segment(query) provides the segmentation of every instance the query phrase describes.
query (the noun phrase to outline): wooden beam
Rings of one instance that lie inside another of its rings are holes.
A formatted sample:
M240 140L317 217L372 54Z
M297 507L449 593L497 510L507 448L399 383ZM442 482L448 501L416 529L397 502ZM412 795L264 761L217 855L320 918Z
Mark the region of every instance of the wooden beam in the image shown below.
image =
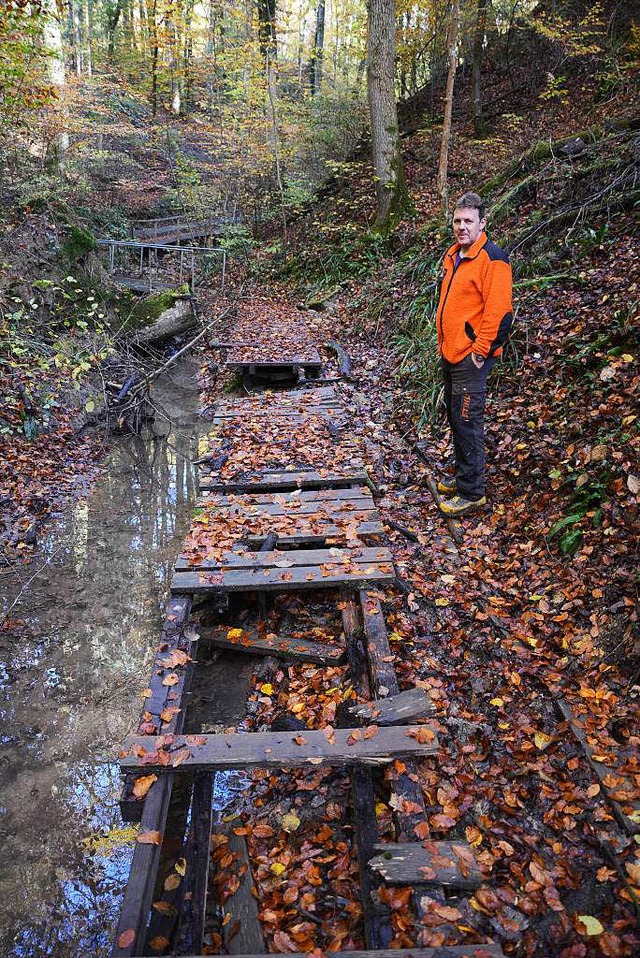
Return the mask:
M212 818L212 796L213 774L208 771L196 775L194 779L190 826L186 850L186 871L182 885L182 903L176 940L175 955L200 954L203 946L210 854L210 841Z
M190 563L187 558L179 557L175 564L175 571L221 570L260 569L269 568L273 571L293 569L300 567L334 567L353 565L356 561L360 564L368 563L389 564L393 561L391 552L386 547L371 547L359 546L355 548L308 549L297 551L284 551L275 549L257 552L249 550L239 552L229 552L211 557L205 555L195 563Z
M182 700L190 688L193 674L193 660L169 668L164 666L175 652L183 653L192 660L197 646L197 635L187 630L191 604L191 596L175 596L170 598L167 606L160 644L157 650L148 690L152 693L145 698L137 730L138 734L180 733L184 727L185 711ZM119 803L123 821L140 821L144 799L137 799L133 793L135 776L128 776L123 784ZM178 682L174 685L163 684L170 672L178 676Z
M122 958L140 954L145 940L148 915L152 902L161 850L161 842L167 818L173 783L174 774L169 774L161 777L152 784L146 797L142 812L141 827L135 847L128 880L125 890L111 958ZM150 833L160 836L160 843L143 843L139 841L140 837Z
M362 722L367 723L374 722L382 726L408 723L435 712L435 707L432 701L423 689L413 688L388 697L358 704L350 707L349 712Z
M441 946L430 948L361 950L330 952L332 958L504 958L504 953L499 945L491 943L483 944L448 946ZM308 953L269 953L269 958L308 958ZM263 958L263 953L253 954L236 955L235 958ZM81 958L93 958L87 955ZM188 958L198 958L194 955ZM151 955L144 958L152 958Z
M366 470L354 466L354 469L292 470L283 469L278 472L255 472L223 479L202 469L199 475L199 483L201 491L242 491L293 490L299 488L317 488L346 486L363 483L367 478Z
M483 879L471 848L467 843L445 842L425 842L417 843L379 844L375 847L376 854L369 862L370 868L380 874L387 883L403 885L430 884L444 885L460 889L469 890L479 887Z
M255 631L229 629L228 626L216 626L199 629L201 641L207 641L217 648L235 652L289 659L331 666L339 665L344 660L345 648L302 639L273 637L275 638L260 637ZM241 635L229 637L229 633L241 631Z
M390 648L382 607L378 598L367 594L366 590L360 590L360 600L362 611L372 693L375 699L396 695L400 691L393 663L394 657Z
M166 773L177 767L194 770L241 769L252 767L267 768L290 768L310 764L347 765L359 763L375 765L386 764L396 758L419 757L437 754L438 744L436 735L427 725L377 729L365 738L366 730L335 729L331 742L322 731L307 731L303 733L275 732L181 736L129 736L125 741L119 763L124 770L135 769L140 775L144 772Z
M392 582L395 578L393 566L386 561L364 562L354 559L348 567L336 562L333 568L327 566L321 570L318 566L307 565L289 569L269 568L265 569L255 568L250 569L180 572L174 574L170 586L172 594L201 594L213 590L229 592L300 590L326 588L347 584L356 586L372 583Z

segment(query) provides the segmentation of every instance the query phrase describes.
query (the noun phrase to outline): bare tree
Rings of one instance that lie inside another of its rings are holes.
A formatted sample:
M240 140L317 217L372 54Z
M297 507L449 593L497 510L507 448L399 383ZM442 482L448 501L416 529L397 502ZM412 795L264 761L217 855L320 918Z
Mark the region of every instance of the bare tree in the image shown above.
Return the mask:
M388 232L396 224L410 204L401 155L395 88L395 0L368 0L367 75L376 199L377 208L375 226L379 232Z
M441 197L443 208L446 212L448 194L447 185L448 158L450 141L455 73L457 65L457 42L460 14L460 5L459 0L452 0L447 42L448 54L448 71L445 91L443 128L437 178L437 189Z

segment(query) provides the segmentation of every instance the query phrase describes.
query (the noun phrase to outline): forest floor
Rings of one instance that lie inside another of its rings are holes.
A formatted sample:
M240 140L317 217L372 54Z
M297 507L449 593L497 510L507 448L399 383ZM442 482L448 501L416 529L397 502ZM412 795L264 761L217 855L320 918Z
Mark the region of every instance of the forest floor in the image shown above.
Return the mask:
M336 336L348 349L355 363L355 385L340 387L360 410L353 432L376 447L371 465L383 517L405 526L419 541L390 530L388 537L405 590L384 592L384 607L402 687L424 686L437 704L442 746L438 761L422 768L431 838L461 837L472 844L485 875L481 890L435 914L433 926L418 933L408 913L404 891L388 892L396 947L497 938L507 953L542 958L591 958L637 954L640 889L640 845L615 819L613 808L627 808L635 825L640 772L637 729L640 658L634 566L637 560L639 470L637 393L640 380L637 320L629 306L639 285L634 233L616 216L560 281L543 284L528 301L517 368L504 364L495 380L488 412L489 505L463 522L463 541L455 547L425 483L448 464L448 435L444 429L419 427L412 402L413 384L393 376L399 365L389 316L377 324L342 291L325 310L307 313L319 345ZM292 776L254 776L263 810L258 827L246 824L269 942L279 951L361 946L352 839L342 820L347 781L319 774L314 784L326 819L318 828L283 820L308 786ZM18 432L26 410L18 404L17 418L0 440L1 498L6 511L4 574L23 574L37 552L39 526L69 492L83 491L104 445L104 435L76 434L77 412L60 405L36 440ZM344 672L320 676L317 669L298 667L279 671L272 683L259 679L252 695L255 726L288 712L311 729L330 725L346 688ZM518 123L507 117L491 142L479 147L462 128L454 139L453 174L466 182L483 180L529 144L542 116ZM406 144L409 177L417 197L417 220L397 240L401 251L433 214L438 199L425 182L432 178L436 134L427 131ZM68 380L47 362L31 368L29 386L35 395L63 396ZM336 194L333 205L348 217L359 203L366 212L371 185L364 179L350 188L349 204ZM592 116L569 115L573 103L564 103L553 120L568 135ZM261 290L284 303L299 301L297 289ZM381 799L378 810L382 834L391 832L391 809ZM599 771L593 769L574 730L583 730ZM341 223L319 216L321 231L338 236ZM0 385L10 393L15 376L2 364ZM218 394L221 380L204 387L203 406ZM301 921L297 903L317 919ZM569 707L576 727L564 720Z

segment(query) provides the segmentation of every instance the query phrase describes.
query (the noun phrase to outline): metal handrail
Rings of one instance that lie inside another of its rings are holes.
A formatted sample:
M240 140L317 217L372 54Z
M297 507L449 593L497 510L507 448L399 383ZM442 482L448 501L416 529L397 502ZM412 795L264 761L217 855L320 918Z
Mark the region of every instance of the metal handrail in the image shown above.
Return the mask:
M184 253L191 253L191 287L195 290L195 253L222 254L222 269L221 288L224 289L226 274L226 261L227 257L226 250L220 247L182 246L177 245L156 243L132 240L119 240L103 239L97 241L99 246L105 246L110 248L110 271L115 272L115 248L140 248L140 266L142 270L142 254L145 249L161 250L170 252L175 251L180 253L179 282L182 282L184 269Z

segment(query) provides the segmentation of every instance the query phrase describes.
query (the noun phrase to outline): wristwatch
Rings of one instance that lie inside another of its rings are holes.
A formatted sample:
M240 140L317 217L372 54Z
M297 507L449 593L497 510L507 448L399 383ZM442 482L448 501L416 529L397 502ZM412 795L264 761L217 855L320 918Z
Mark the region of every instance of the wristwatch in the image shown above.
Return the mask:
M474 359L475 357L476 362L481 364L485 362L485 357L479 354L474 354Z

